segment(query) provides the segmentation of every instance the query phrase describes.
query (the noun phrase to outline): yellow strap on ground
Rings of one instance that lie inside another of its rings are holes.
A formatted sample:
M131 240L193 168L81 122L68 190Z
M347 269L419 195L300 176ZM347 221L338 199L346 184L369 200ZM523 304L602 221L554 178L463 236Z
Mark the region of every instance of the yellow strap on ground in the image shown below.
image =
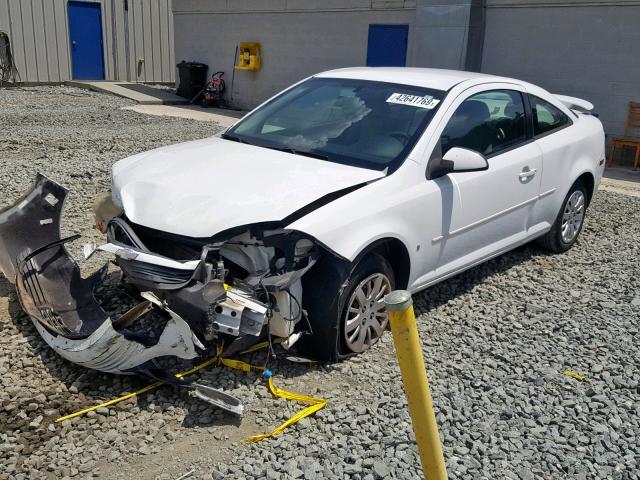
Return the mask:
M117 398L73 413L62 417L57 418L55 421L56 423L76 417L96 410L100 408L109 406L120 402L141 394L145 393L158 387L164 383L157 382L134 392L127 394Z
M562 373L564 373L564 375L568 376L576 380L581 382L584 381L585 377L584 376L570 370L566 370Z
M288 427L320 410L326 406L328 401L293 392L286 391L275 386L270 372L263 367L250 364L239 360L222 358L223 345L218 345L217 350L217 355L186 371L175 374L178 379L213 365L222 365L247 372L264 372L268 380L268 385L271 392L275 397L306 403L310 405L296 414L280 425L269 433L253 436L246 439L242 443L253 443L279 434ZM70 414L56 419L55 423L80 416L103 407L107 407L128 399L155 389L163 385L163 382L157 382L136 391L111 400ZM244 354L253 352L267 347L270 342L262 342L240 353Z
M182 378L209 366L223 364L231 368L239 369L246 372L255 371L263 371L264 368L250 365L244 362L220 358L224 347L221 343L217 348L216 356L209 359L201 363L186 371L175 374L176 378ZM155 389L164 384L163 382L158 382L149 385L138 390L100 404L58 418L54 421L57 423L80 416L103 407L107 407L126 400L135 396L140 395ZM268 346L269 342L264 342L248 349L251 351L255 351ZM242 355L247 352L241 352Z
M230 368L241 370L247 373L254 371L261 372L265 370L264 367L252 365L248 363L238 360L221 358L220 360L222 364Z
M276 397L283 398L289 400L294 400L310 404L310 406L302 410L277 427L269 433L252 436L244 440L243 443L254 443L273 436L278 435L288 427L296 423L302 419L313 414L326 406L328 401L324 399L320 399L293 392L286 391L275 386L270 375L268 381L269 388L272 394Z
M103 407L106 407L120 402L155 389L164 384L163 382L157 382L147 386L134 392L129 393L117 398L70 414L56 419L55 422L58 423L68 419L74 418ZM175 374L178 379L196 372L211 365L218 364L220 356L216 356L205 361L189 370Z
M269 346L269 341L266 341L259 343L239 353L239 355L242 355L255 352L256 351L263 349ZM283 338L276 338L270 343L274 345L283 343L285 339Z

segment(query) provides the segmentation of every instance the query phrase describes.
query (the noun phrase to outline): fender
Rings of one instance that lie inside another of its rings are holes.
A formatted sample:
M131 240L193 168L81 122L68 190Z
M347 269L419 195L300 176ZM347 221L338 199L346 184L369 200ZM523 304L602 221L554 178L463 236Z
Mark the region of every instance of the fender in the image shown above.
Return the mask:
M423 167L415 162L407 160L398 170L387 176L340 197L286 226L285 228L302 232L316 239L328 248L351 262L355 262L361 254L377 241L386 238L392 238L402 243L409 254L411 275L429 266L424 264L421 248L430 246L430 240L440 234L439 229L442 223L442 202L446 200L435 182L425 180Z

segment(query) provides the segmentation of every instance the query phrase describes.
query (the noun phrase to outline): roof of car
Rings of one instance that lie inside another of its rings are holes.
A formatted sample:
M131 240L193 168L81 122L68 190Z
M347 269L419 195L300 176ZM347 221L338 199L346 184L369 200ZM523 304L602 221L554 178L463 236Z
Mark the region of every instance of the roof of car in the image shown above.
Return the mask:
M473 72L453 70L428 68L392 67L355 67L326 71L315 76L318 77L356 79L405 84L441 90L447 90L464 81L473 80L498 81L513 80L491 75Z

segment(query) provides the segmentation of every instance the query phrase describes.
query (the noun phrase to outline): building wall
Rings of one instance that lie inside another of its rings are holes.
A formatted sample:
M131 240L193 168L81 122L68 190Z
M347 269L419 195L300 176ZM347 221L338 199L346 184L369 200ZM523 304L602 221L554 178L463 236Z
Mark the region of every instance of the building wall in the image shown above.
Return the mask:
M175 41L176 61L195 61L208 64L210 73L220 70L224 71L228 94L235 105L245 108L253 107L293 83L315 73L334 68L365 65L367 50L369 24L409 24L408 64L414 63L412 42L415 14L415 1L389 0L172 0L176 35ZM242 41L260 42L262 49L262 69L257 72L233 71L236 47Z
M483 52L482 71L524 79L541 86L552 92L584 98L594 103L608 135L622 135L629 101L640 101L640 63L638 49L640 42L640 1L582 0L546 0L542 2L522 0L487 0L485 40Z
M101 4L105 74L106 80L126 80L148 82L172 82L175 78L175 66L173 40L173 25L170 0L88 0ZM67 0L0 0L0 29L9 34L16 65L22 82L57 82L71 80L71 60L68 29Z
M417 66L477 71L480 69L484 29L484 0L417 0L415 34L413 39L414 47L414 55L413 64Z

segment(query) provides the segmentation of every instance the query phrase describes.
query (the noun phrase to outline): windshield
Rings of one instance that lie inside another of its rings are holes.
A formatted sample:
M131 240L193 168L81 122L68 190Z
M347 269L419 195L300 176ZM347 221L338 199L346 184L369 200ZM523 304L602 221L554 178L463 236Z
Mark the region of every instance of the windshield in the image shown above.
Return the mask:
M406 85L359 80L328 78L313 78L298 85L278 96L242 120L224 134L223 138L341 163L380 170L400 164L406 157L433 116L446 92Z

